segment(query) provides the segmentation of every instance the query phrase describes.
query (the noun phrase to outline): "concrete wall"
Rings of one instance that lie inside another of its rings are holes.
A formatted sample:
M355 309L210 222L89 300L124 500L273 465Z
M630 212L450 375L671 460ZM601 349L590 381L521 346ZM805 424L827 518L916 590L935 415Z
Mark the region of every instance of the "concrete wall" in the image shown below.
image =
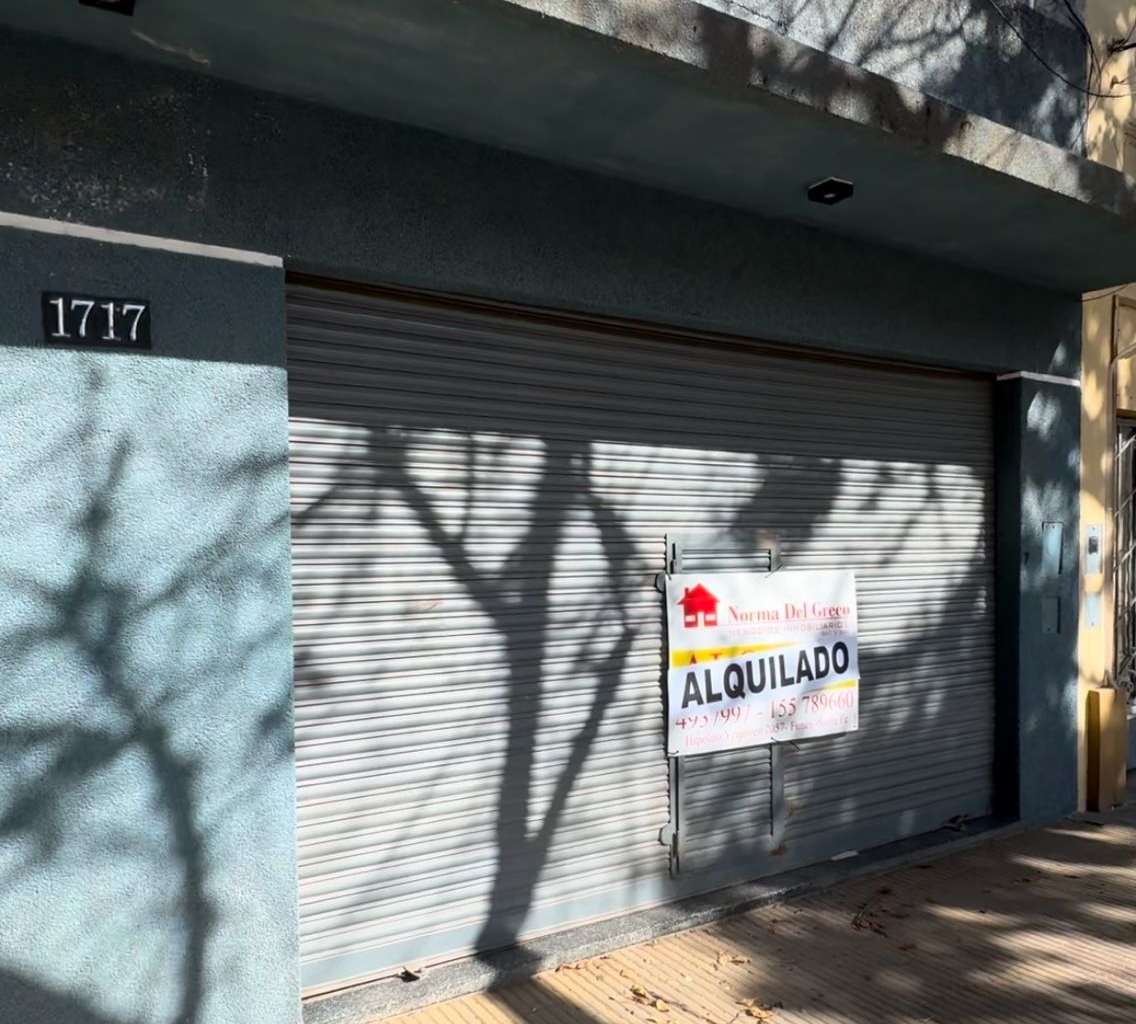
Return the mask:
M706 6L788 36L807 45L1015 129L1080 153L1084 151L1085 95L1056 76L1050 68L1082 87L1086 81L1087 47L1059 1L1032 5L1016 0L998 0L1011 28L988 0L812 0L700 0ZM1023 43L1023 38L1050 65L1048 69Z
M5 282L0 305L0 819L0 1020L32 1024L291 1024L298 1016L288 508L282 270L0 227L0 259ZM47 349L39 344L42 288L151 299L155 342L150 353Z
M0 209L283 254L293 265L341 275L632 317L858 352L988 370L1025 370L1077 374L1080 306L1065 296L793 225L393 124L352 117L152 66L19 36L0 37L0 82L8 101L0 106Z
M1003 813L1032 822L1045 822L1073 811L1078 805L1078 768L1080 761L1078 666L1077 658L1080 578L1079 461L1081 391L1070 384L1019 378L998 383L996 397L998 600L996 611L998 688L996 756L998 792ZM1046 560L1044 540L1046 523L1061 526L1058 558Z

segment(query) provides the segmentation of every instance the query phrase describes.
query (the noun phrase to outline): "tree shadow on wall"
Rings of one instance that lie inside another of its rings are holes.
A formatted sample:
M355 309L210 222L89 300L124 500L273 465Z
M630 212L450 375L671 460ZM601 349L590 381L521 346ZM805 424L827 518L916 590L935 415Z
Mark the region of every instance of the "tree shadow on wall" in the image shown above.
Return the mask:
M229 517L190 523L178 535L170 512L151 491L164 485L145 464L151 456L128 432L104 428L98 409L108 398L99 374L89 375L73 430L37 466L35 479L63 490L79 479L73 517L57 532L60 548L7 559L12 597L28 614L5 638L5 672L13 683L0 706L0 832L7 852L0 866L0 895L7 916L2 943L13 966L0 980L0 1015L4 1020L66 1024L197 1024L207 1003L226 996L209 990L221 967L212 942L234 928L225 894L254 851L234 852L231 834L259 816L260 787L291 761L291 700L286 687L264 688L278 703L262 702L259 721L241 726L219 718L248 673L260 678L265 650L279 649L280 616L248 621L245 602L279 570L280 522L266 522L262 503L283 469L257 457L232 463L211 481L218 493L193 495L206 506L229 508ZM202 486L191 469L183 484Z
M442 934L449 916L472 924L453 944L484 955L524 942L555 881L570 891L574 867L598 849L654 897L666 886L667 851L657 835L668 817L661 694L661 600L653 585L664 564L664 533L719 531L744 544L768 530L783 534L788 569L821 556L876 583L903 553L918 565L908 585L916 611L882 652L865 640L864 733L796 757L793 798L806 818L816 785L840 805L828 827L832 834L863 820L886 838L939 828L958 813L955 793L926 809L929 824L901 820L910 808L870 807L871 788L846 771L846 761L912 733L949 758L960 730L973 730L988 748L993 708L976 704L973 722L938 699L896 712L893 698L870 684L884 675L892 689L916 670L942 696L940 659L953 657L961 634L989 630L991 538L986 527L990 424L978 418L960 444L955 475L927 459L923 444L953 445L949 419L933 440L907 434L871 439L827 420L824 402L794 407L775 431L784 451L754 440L766 425L755 396L748 419L725 441L694 417L657 417L656 409L699 406L692 378L677 372L642 406L642 381L614 373L580 390L547 368L536 384L523 357L508 368L491 366L497 347L521 343L508 326L495 321L488 350L467 338L458 368L426 377L402 360L377 402L364 377L384 364L381 351L356 364L357 353L331 345L294 365L294 551L297 567L297 679L306 708L298 722L302 849L314 870L300 881L304 914L321 933L398 942L428 921ZM750 829L722 824L737 800L736 774L718 779L709 798L722 839L705 875L765 875L810 858L808 843L794 839L776 862ZM869 550L818 548L835 513L872 520L889 545ZM515 399L527 407L471 410L469 399L500 372L529 381ZM320 814L333 790L320 791L320 765L344 763L349 751L353 797ZM962 536L949 535L953 486L965 478L978 506ZM918 564L946 549L959 557L943 578L920 584ZM966 799L988 802L993 765L976 760ZM564 600L564 579L585 571L591 609ZM586 775L597 758L612 758L610 787L624 787L621 799ZM713 485L713 496L702 496L671 469L676 460ZM975 686L993 690L988 648L975 654ZM895 490L920 487L926 505L895 511ZM661 487L677 512L665 515L635 497ZM874 785L882 790L905 774L881 756ZM624 416L584 421L600 394ZM394 313L384 316L385 343L404 352ZM647 723L620 747L610 731L635 720ZM909 416L923 416L927 404L900 391ZM921 767L931 788L944 770L941 758ZM879 400L862 393L864 415L879 416ZM407 964L429 963L433 952L420 945ZM566 689L574 684L573 718L566 722ZM450 734L430 719L446 707ZM595 814L581 816L579 802L595 798ZM543 367L539 343L523 342ZM339 583L326 574L343 559ZM348 896L326 895L333 882Z
M0 971L0 1007L12 1022L18 1021L22 1024L60 1024L135 1024L131 1019L118 1016L108 1016L94 1010L81 999L52 992L41 983L7 971Z
M566 806L605 718L620 694L625 667L640 628L629 608L636 582L634 542L615 510L590 485L591 456L588 442L556 438L546 439L526 510L517 512L516 538L496 566L486 565L469 519L475 502L478 443L472 436L460 445L468 460L462 490L463 514L450 517L413 473L407 439L399 429L368 429L366 444L367 471L346 467L337 483L294 517L301 560L305 541L322 544L326 519L337 520L341 504L392 496L406 509L437 561L459 583L467 599L501 641L499 716L504 720L503 757L490 784L497 787L492 839L498 861L488 907L475 948L485 951L511 946L517 940ZM567 741L557 744L558 757L549 781L549 765L537 766L537 726L553 694L542 680L544 659L565 654L547 649L551 631L558 624L552 589L557 551L571 518L585 516L594 528L604 569L589 581L597 595L579 640L566 655L581 676L595 681L584 717ZM320 691L324 667L303 647L304 625L300 625L297 676ZM416 815L445 782L444 771L429 780L419 779ZM336 605L342 615L353 581L371 574L357 568L339 589ZM401 842L413 842L411 825L405 837L393 836L382 861L396 860ZM379 576L385 569L381 553L373 564ZM537 776L548 781L537 792ZM455 671L459 691L463 670Z
M1092 63L1091 81L1086 79L1085 44L1078 27L1066 18L1050 19L1013 0L957 0L936 4L921 0L842 0L791 0L787 2L747 4L716 0L706 3L697 15L696 39L707 71L727 83L749 87L759 83L778 95L806 99L819 110L839 110L847 99L868 108L879 127L922 139L931 149L942 149L967 129L970 111L1021 131L1027 126L1048 141L1075 151L1084 147L1087 89L1102 91L1099 80L1107 67L1107 56ZM645 7L626 14L630 26L648 43L670 38L686 28ZM928 93L955 107L940 120L931 120L926 110L911 110L897 82ZM776 43L758 48L753 43L752 25L804 42L810 55L789 60ZM877 76L870 83L857 73L851 81L844 71L832 71L830 56Z
M500 769L496 840L499 862L488 912L476 944L479 951L496 949L516 943L566 804L607 712L615 699L636 631L624 608L628 596L627 575L634 545L618 516L589 485L590 455L587 443L552 439L546 442L543 464L525 530L499 570L491 574L477 568L463 541L451 538L432 510L430 498L415 481L404 462L396 465L386 483L397 491L452 570L490 621L505 645L507 734L506 755ZM576 733L538 828L529 830L535 750L530 730L541 706L541 679L533 672L532 653L543 649L553 622L549 588L553 577L556 552L566 510L587 510L596 528L608 569L596 589L605 595L595 611L608 621L620 622L618 637L600 652L589 653L585 645L577 653L580 672L597 680L584 726ZM385 447L389 438L379 436L371 443Z

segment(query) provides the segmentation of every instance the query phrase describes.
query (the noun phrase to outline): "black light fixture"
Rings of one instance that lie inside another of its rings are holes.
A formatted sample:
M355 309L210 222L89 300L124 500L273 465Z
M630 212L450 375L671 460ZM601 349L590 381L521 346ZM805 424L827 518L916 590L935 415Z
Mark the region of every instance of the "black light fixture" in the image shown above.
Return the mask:
M807 196L810 201L831 206L850 198L854 192L854 183L849 180L833 177L829 177L810 186L807 191Z
M132 16L136 5L136 0L79 0L80 6L88 6L114 13L118 13L128 16Z

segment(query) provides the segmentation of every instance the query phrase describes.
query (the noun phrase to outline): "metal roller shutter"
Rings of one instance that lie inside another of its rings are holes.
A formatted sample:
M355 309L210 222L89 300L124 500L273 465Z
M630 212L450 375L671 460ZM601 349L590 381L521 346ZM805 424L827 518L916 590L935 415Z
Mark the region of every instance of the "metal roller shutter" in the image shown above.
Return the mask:
M615 334L580 323L295 285L288 303L302 957L305 986L319 987L468 953L482 947L930 829L955 815L979 815L990 807L993 749L991 387L978 379L786 356L664 332ZM668 775L662 736L663 607L653 581L664 565L666 535L684 531L722 535L744 551L766 530L780 534L785 568L855 568L861 601L862 731L842 738L688 761L683 872L672 881L661 836L669 819Z

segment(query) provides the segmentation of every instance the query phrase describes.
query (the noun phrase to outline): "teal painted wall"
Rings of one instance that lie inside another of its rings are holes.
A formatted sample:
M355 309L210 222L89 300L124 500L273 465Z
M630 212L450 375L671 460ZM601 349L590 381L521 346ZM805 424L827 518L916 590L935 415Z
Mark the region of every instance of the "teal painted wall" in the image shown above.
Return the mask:
M624 316L848 351L985 370L1033 370L1077 374L1081 310L1075 298L839 236L556 165L389 122L372 121L183 73L30 37L0 34L0 84L8 101L0 106L0 209L281 254L298 267L346 277Z
M995 397L997 462L996 527L998 562L996 626L999 697L996 734L999 809L1006 815L1034 823L1051 821L1076 809L1078 801L1078 716L1079 682L1077 652L1080 583L1079 560L1080 514L1080 389L1065 384L1017 379L998 383ZM1056 567L1044 557L1046 523L1061 526L1060 560Z
M0 861L0 1020L23 1024L293 1024L298 1015L290 617L290 584L282 270L5 229L0 234L5 284L0 299ZM155 343L152 353L85 352L38 347L40 288L151 298Z

